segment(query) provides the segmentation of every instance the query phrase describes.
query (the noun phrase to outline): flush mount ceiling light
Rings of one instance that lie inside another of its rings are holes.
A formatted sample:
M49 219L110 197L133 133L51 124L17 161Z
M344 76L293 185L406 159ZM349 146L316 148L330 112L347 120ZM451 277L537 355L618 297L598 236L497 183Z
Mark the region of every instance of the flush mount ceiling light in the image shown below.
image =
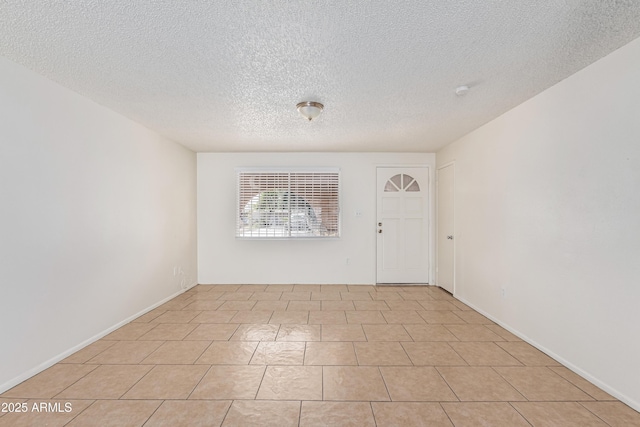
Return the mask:
M455 90L455 94L458 96L462 96L466 95L470 88L466 85L464 85L457 87Z
M301 102L296 105L297 109L301 115L308 119L308 121L311 121L317 117L322 113L324 107L322 103L311 101L304 101L306 102Z

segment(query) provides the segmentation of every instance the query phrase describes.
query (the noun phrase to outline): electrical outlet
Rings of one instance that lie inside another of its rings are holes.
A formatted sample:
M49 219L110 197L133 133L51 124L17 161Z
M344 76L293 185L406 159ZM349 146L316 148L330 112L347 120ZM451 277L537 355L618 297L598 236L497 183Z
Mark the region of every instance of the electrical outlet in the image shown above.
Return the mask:
M346 265L349 265L350 263L350 258L346 258Z
M506 298L506 289L505 287L501 287L500 293L501 291L501 296L502 298Z

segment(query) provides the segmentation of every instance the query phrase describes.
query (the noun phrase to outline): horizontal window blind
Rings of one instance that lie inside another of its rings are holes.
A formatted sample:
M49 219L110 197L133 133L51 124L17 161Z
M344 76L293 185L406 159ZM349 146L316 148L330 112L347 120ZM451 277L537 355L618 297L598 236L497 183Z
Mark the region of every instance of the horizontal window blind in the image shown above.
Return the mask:
M239 171L238 176L238 195L236 236L240 238L316 238L339 237L339 210L339 171L281 171L275 172L253 171Z

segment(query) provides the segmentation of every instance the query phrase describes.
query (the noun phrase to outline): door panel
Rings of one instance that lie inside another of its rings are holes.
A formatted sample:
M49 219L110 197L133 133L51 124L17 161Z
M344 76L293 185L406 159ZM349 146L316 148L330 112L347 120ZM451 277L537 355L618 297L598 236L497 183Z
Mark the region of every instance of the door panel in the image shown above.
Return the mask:
M422 228L423 226L423 220L419 217L414 219L405 219L405 241L406 247L404 253L404 257L405 267L409 269L419 269L422 263L423 249L423 244L422 240L423 232Z
M383 214L388 214L393 215L399 211L399 206L400 200L395 198L385 197L382 202L382 208Z
M384 224L384 234L382 237L383 246L382 248L383 252L384 268L388 270L398 268L398 253L397 249L399 241L397 234L398 232L398 221L394 219L387 219Z
M405 214L407 215L416 214L421 216L423 212L423 207L422 205L424 201L422 198L407 197L405 200Z
M438 247L437 252L438 257L437 268L437 283L439 286L453 294L455 289L455 272L454 268L455 250L454 207L454 183L455 174L454 163L438 169L437 202L438 207L437 242Z
M429 278L428 227L428 168L387 168L379 167L377 173L377 283L428 283Z

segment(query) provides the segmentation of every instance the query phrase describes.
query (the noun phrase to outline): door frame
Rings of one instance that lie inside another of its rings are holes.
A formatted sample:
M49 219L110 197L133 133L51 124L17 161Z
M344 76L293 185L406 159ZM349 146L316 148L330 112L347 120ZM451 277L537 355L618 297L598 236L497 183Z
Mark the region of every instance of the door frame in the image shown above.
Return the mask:
M456 287L456 248L457 244L456 227L456 208L455 210L456 202L455 192L456 184L456 175L455 160L453 160L437 167L436 172L435 193L436 191L436 203L438 203L439 197L439 178L440 170L450 166L453 166L453 195L452 220L454 232L453 247L453 254L452 265L453 267L452 282L453 295L455 295ZM435 211L436 225L435 235L436 251L435 256L436 260L435 269L435 284L439 287L439 273L438 269L439 265L439 251L437 239L439 223L438 210L436 207Z
M435 232L435 210L435 164L427 164L423 163L417 164L412 164L404 163L396 164L381 163L373 165L372 178L375 185L375 192L373 200L373 207L374 217L372 223L373 234L377 233L377 207L378 201L377 172L379 168L422 168L427 169L428 179L429 177L427 198L428 208L426 211L428 228L427 233L428 263L428 280L427 284L431 285L435 284L435 257L436 245L434 240ZM378 280L377 270L378 266L378 253L377 236L374 235L373 270L374 284L381 284Z

